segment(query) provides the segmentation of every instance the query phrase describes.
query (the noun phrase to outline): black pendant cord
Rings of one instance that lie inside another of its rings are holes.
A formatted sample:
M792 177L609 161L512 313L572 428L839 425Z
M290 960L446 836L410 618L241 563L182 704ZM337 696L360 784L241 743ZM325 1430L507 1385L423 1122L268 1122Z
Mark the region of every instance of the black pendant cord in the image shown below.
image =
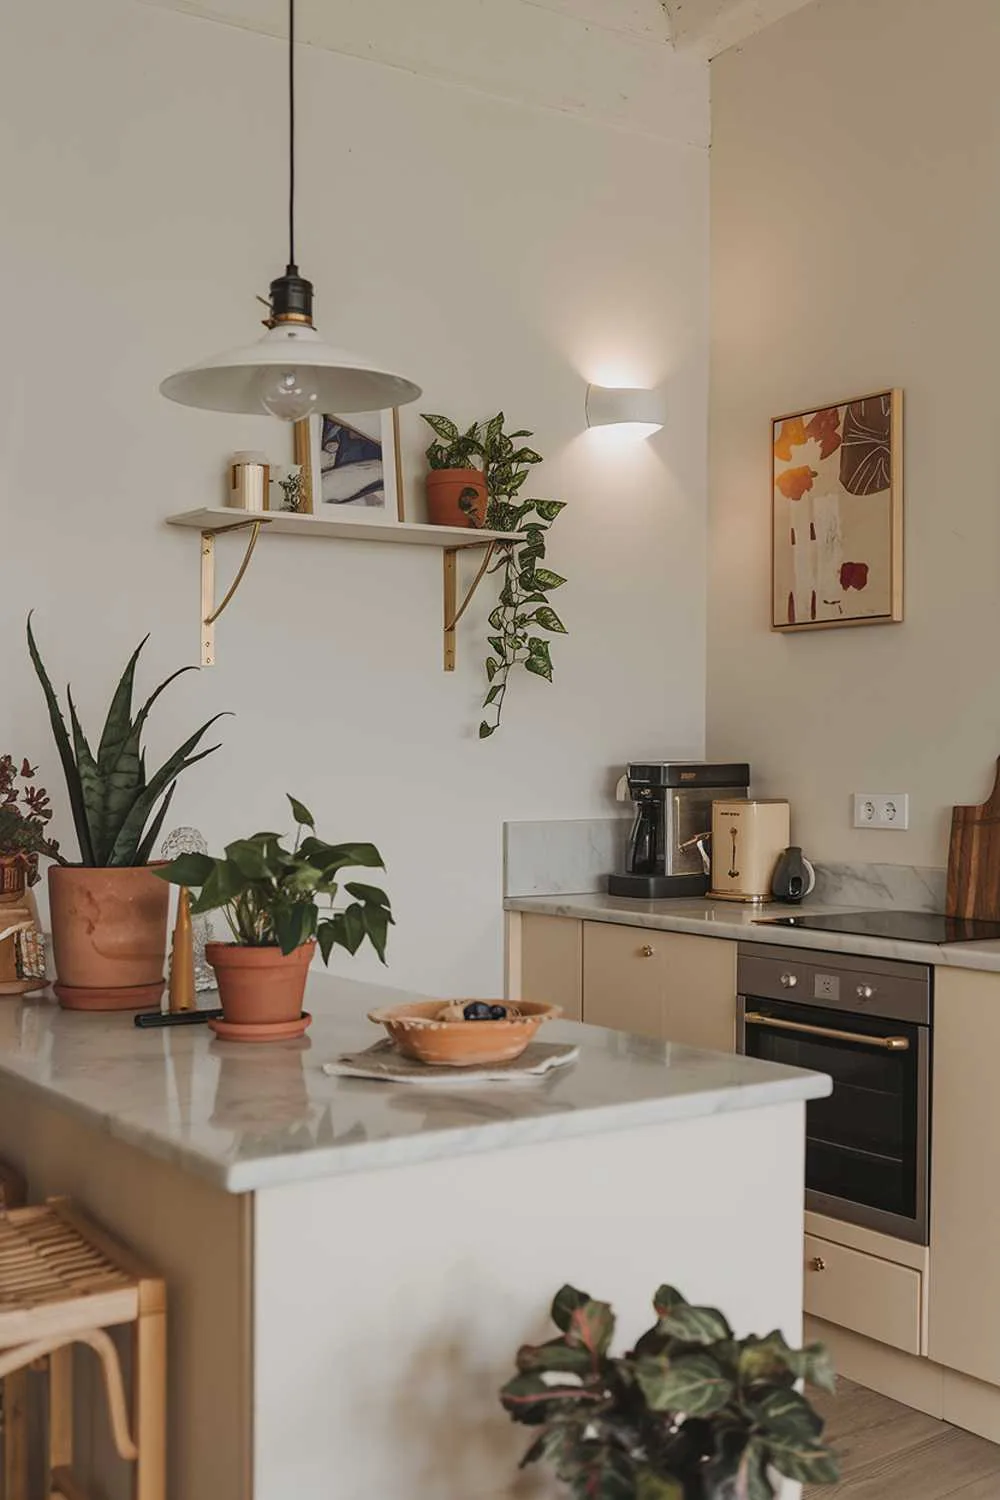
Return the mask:
M289 104L289 206L288 210L289 226L289 269L294 268L296 263L295 246L295 130L296 120L295 97L295 63L294 59L295 39L295 0L289 0L289 47L288 70Z

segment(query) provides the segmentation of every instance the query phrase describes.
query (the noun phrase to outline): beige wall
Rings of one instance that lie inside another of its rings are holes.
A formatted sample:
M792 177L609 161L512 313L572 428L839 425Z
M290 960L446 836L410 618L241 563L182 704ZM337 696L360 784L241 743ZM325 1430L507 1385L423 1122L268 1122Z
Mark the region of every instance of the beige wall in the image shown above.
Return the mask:
M299 83L299 247L302 270L316 282L318 325L329 340L383 359L424 385L423 408L471 421L504 407L514 427L533 428L546 461L535 492L570 502L552 535L551 565L570 579L559 602L571 634L556 644L554 686L521 672L499 736L479 742L486 593L461 623L456 674L441 671L441 559L430 549L263 540L240 593L217 627L218 667L177 683L150 721L150 763L219 708L224 749L181 782L169 823L199 825L214 845L285 820L287 790L310 806L327 838L372 838L383 850L397 923L390 946L390 982L445 993L499 992L502 974L501 830L504 819L587 818L611 812L609 770L635 754L700 753L703 744L708 302L708 65L661 42L590 25L574 13L511 0L317 0L304 4ZM0 377L0 749L36 759L53 793L60 771L21 633L29 606L55 682L72 681L85 724L99 723L117 673L137 639L152 630L142 688L198 653L198 538L165 526L166 514L217 502L227 454L252 447L289 462L290 434L280 423L187 410L161 399L156 385L169 371L255 337L261 310L253 298L284 265L285 113L282 0L37 0L0 6L0 283L5 301ZM585 383L667 384L671 425L651 441L617 446L584 429ZM418 519L425 430L414 407L402 414L409 503ZM219 587L231 578L241 544L219 542ZM375 958L334 961L357 976L380 974ZM73 850L59 794L59 837Z
M1000 471L997 455L1000 349L1000 4L988 0L817 0L713 64L713 345L708 748L713 757L748 756L759 792L792 797L795 837L820 858L941 865L946 859L950 805L984 799L1000 741ZM783 636L769 632L769 417L896 384L906 390L906 618L904 624ZM913 801L909 834L852 831L850 797L853 791L910 793Z

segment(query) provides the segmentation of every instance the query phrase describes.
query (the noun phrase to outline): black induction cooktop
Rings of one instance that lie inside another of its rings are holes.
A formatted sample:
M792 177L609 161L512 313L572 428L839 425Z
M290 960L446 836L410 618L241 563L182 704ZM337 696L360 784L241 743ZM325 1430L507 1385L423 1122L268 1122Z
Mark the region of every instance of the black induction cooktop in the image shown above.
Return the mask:
M856 912L811 915L806 912L779 918L760 919L759 925L770 925L875 937L890 940L918 942L939 945L1000 939L1000 922L958 919L932 913L885 910L870 910Z

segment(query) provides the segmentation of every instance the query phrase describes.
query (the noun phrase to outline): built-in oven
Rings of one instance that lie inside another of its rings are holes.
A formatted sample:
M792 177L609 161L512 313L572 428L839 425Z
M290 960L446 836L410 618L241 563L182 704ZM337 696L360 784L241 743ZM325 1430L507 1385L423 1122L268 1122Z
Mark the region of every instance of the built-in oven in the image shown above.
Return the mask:
M834 1082L831 1096L808 1102L806 1109L806 1205L810 1209L919 1244L928 1244L932 1014L932 971L928 966L801 949L744 943L738 952L738 1047L746 1055L829 1074Z

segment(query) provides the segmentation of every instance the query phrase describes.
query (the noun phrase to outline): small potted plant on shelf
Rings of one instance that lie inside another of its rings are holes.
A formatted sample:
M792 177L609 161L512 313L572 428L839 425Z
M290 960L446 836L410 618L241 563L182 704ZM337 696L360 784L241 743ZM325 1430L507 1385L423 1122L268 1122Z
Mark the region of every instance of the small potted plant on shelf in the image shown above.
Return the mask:
M803 1379L827 1390L834 1389L832 1365L822 1345L792 1350L778 1332L736 1340L725 1317L714 1308L689 1305L676 1289L663 1285L653 1298L657 1321L631 1351L618 1358L609 1353L615 1322L611 1307L568 1285L556 1295L551 1312L560 1336L540 1346L523 1346L517 1353L517 1374L502 1388L500 1400L513 1419L537 1430L521 1466L544 1460L579 1500L774 1500L779 1476L813 1485L837 1482L837 1460L821 1439L824 1423L795 1385Z
M181 668L161 683L133 718L132 705L135 670L145 640L135 649L117 685L96 750L91 748L67 688L71 734L36 645L29 616L27 631L29 652L46 700L65 779L80 853L80 863L72 866L62 858L48 872L57 997L64 1008L87 1010L143 1009L158 1005L162 993L169 892L154 876L149 862L180 773L220 747L194 751L219 714L200 727L152 775L147 775L142 739L148 715L161 692L189 667Z
M47 835L46 829L53 815L47 792L33 782L37 771L27 759L22 759L19 769L13 757L7 754L0 756L0 903L23 898L26 889L39 881L38 860L41 855L59 860L59 844Z
M384 964L388 929L393 920L388 899L382 889L350 880L343 887L352 900L343 909L333 909L342 871L347 867L385 868L379 851L370 843L328 844L315 835L314 818L301 801L288 797L297 826L294 848L283 848L279 834L264 832L228 844L221 858L185 853L157 872L162 879L200 892L190 907L194 914L223 909L236 942L206 944L206 958L216 972L224 1021L210 1024L226 1039L253 1041L278 1039L302 1033L310 1023L302 1008L307 971L318 945L325 963L336 945L354 955L367 939Z
M437 437L425 451L429 469L426 479L428 520L433 524L481 529L485 526L488 502L486 477L482 467L474 462L481 457L482 428L475 423L463 433L453 421L441 415L421 414Z

